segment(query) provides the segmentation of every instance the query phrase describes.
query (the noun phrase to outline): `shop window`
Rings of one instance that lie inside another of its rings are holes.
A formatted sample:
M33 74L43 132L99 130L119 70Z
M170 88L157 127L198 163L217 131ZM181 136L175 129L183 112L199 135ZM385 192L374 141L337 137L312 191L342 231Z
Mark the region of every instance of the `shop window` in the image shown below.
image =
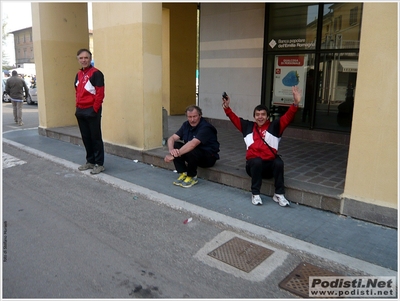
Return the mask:
M355 86L357 77L358 61L358 57L357 53L342 53L340 54L329 53L321 55L319 67L320 79L320 85L318 91L318 97L316 102L315 117L315 126L318 128L339 130L340 131L349 131L351 126L355 95Z
M362 3L358 4L354 7L354 3L342 3L338 4L324 4L324 11L328 11L330 12L325 14L323 22L328 24L333 23L332 31L325 31L322 36L326 38L321 40L321 48L326 49L350 49L359 48L359 44L361 28L360 24L358 21L358 13L362 7Z
M270 14L268 17L269 22L268 31L268 40L270 49L276 51L282 51L304 49L315 49L316 37L316 31L318 11L318 5L312 4L301 4L303 3L289 5L286 3L277 3L275 4L270 4Z
M351 126L358 66L358 54L361 26L361 21L358 17L362 10L362 3L332 3L310 4L281 3L268 5L266 20L268 20L266 37L268 44L265 58L264 69L263 102L271 109L271 118L278 118L287 111L288 106L293 102L291 92L291 85L298 85L303 92L303 99L298 112L293 123L294 126L339 131L350 132ZM305 40L305 44L296 42Z

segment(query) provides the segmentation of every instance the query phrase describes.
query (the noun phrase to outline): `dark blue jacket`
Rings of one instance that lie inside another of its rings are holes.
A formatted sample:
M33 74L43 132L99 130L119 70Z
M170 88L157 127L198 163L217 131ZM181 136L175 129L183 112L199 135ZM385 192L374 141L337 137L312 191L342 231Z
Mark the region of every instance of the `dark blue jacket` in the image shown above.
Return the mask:
M196 137L201 143L196 147L202 150L209 153L219 159L219 154L220 148L219 150L220 145L217 138L217 131L215 127L208 122L202 117L199 123L196 127L192 127L188 121L185 121L180 128L175 134L179 136L181 140L182 140L186 143Z

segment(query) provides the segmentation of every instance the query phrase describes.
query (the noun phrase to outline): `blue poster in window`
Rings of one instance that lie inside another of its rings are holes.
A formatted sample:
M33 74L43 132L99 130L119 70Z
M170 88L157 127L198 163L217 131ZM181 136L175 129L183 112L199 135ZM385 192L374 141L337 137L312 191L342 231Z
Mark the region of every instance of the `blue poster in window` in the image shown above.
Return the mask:
M307 69L307 55L276 55L275 60L274 70L273 97L272 104L276 106L288 106L293 103L292 86L298 86L302 92L302 100L299 105L299 107L304 107L304 96L306 79Z

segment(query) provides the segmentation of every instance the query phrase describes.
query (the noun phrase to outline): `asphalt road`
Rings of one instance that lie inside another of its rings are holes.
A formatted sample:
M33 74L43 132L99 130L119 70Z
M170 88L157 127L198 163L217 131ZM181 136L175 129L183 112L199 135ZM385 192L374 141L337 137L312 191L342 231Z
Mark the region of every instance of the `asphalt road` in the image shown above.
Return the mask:
M194 257L197 252L225 229L195 218L187 224L182 223L191 215L164 206L100 182L88 175L65 168L6 145L2 151L27 163L3 169L3 232L6 236L6 252L3 256L3 298L131 298L138 297L161 298L242 298L287 297L291 295L277 288L278 276L260 282L241 279L203 263ZM284 264L289 266L292 259Z
M26 128L38 127L39 122L38 113L38 105L28 105L24 101L22 111L22 118L24 125L19 127L14 121L12 104L2 102L2 117L3 119L2 124L3 128L3 132L13 130L18 130Z

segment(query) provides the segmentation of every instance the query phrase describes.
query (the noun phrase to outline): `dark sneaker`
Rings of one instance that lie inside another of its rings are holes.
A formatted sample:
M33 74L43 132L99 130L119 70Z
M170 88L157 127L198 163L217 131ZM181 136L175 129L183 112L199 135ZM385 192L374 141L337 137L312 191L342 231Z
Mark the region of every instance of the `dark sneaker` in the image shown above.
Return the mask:
M191 187L197 183L198 183L197 176L193 177L187 176L186 177L181 186L185 188L187 188Z
M93 169L95 165L91 163L87 163L78 167L78 170L82 171L84 170Z
M89 173L94 174L98 174L103 171L105 170L104 166L103 166L96 164L95 164L92 171Z
M186 173L181 173L177 180L174 181L173 184L178 186L182 186L183 181L186 179L187 175Z

